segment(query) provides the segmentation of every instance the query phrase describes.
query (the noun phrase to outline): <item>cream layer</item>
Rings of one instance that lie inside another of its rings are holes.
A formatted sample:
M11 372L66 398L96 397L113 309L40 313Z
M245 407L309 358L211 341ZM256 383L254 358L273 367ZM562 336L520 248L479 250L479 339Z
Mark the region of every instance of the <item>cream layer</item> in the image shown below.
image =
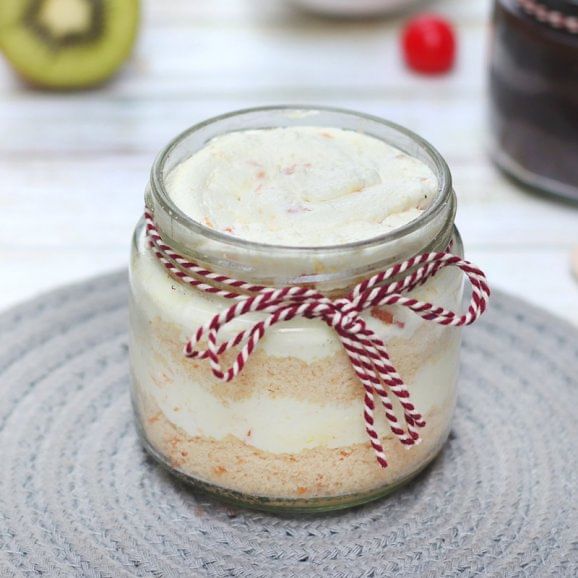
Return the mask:
M141 238L139 254L133 261L132 268L133 298L148 319L157 317L181 330L180 338L183 342L192 335L195 329L229 306L230 302L201 292L174 280L145 246ZM334 355L341 351L342 347L333 330L322 322L297 318L271 328L258 345L270 356L295 357L310 362ZM454 269L445 269L424 285L415 289L411 294L417 299L452 309L460 309L463 287L462 273ZM398 306L393 306L388 309L394 322L387 323L377 317L380 313L365 311L362 316L379 337L386 341L396 338L409 339L427 323L412 311ZM224 338L229 338L264 318L262 314L254 313L233 320L221 329L220 335ZM442 327L429 323L435 339L445 333Z

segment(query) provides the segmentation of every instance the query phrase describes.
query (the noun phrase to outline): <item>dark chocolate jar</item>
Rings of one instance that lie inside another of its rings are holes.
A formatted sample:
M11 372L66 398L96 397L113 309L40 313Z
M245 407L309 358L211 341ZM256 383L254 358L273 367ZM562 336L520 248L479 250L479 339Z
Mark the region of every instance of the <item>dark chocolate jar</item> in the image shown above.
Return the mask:
M578 201L578 0L495 0L493 35L490 70L491 123L495 141L492 147L497 164L513 177L534 188Z

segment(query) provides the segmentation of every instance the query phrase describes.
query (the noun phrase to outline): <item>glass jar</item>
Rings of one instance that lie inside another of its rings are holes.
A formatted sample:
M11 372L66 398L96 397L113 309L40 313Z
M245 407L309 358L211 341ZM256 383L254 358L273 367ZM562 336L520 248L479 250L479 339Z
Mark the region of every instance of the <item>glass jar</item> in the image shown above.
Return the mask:
M495 142L492 148L496 162L504 171L530 187L578 201L578 2L569 0L495 0L490 76L491 121Z
M297 318L270 328L241 373L229 384L215 379L207 362L183 357L183 344L199 327L231 304L223 298L208 295L173 279L154 256L146 241L142 219L134 235L131 263L131 336L132 396L140 435L146 449L166 468L194 486L236 504L271 510L318 511L352 506L383 496L416 475L436 457L447 438L455 405L461 329L432 324L402 307L375 308L362 314L371 328L385 341L393 361L412 394L412 400L426 419L422 443L407 450L390 432L380 412L376 411L376 423L390 466L380 469L367 437L363 416L363 389L335 332L320 320ZM164 241L178 252L216 272L245 281L278 287L306 285L333 297L344 295L357 283L395 263L423 252L444 250L451 244L453 253L462 255L462 244L454 224L456 203L449 170L441 155L417 135L380 119L342 110L271 107L228 114L197 125L176 138L155 160L145 202ZM289 126L321 126L355 130L377 137L428 164L439 181L435 199L417 220L377 238L336 246L292 247L255 243L223 234L190 219L174 205L165 187L167 173L218 135L238 130ZM453 310L461 309L463 284L461 271L447 267L411 294ZM251 326L263 314L254 313L234 320L228 330L233 333Z

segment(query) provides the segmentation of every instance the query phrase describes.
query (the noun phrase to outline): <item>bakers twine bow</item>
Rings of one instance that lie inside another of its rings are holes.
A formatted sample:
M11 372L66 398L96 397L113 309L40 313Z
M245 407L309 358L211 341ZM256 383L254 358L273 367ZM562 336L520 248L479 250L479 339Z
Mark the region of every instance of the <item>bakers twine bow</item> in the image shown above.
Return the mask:
M556 29L563 30L572 34L578 34L578 17L566 15L558 10L553 9L536 0L517 0L518 4L526 13L540 22L544 23Z
M490 292L484 273L472 264L448 252L425 253L396 264L355 286L345 298L332 299L314 289L298 286L275 288L252 284L212 272L180 255L163 241L150 212L145 211L146 232L151 249L172 277L201 291L234 301L232 305L198 328L193 337L185 344L184 353L189 358L208 359L212 372L217 379L227 382L233 380L242 370L251 354L268 329L278 323L301 317L321 320L335 330L364 389L364 416L366 432L379 464L383 468L387 468L387 459L375 426L376 395L382 405L388 426L400 443L409 448L421 442L419 430L427 424L413 404L408 389L392 363L385 344L366 323L360 314L370 308L391 305L396 305L410 309L425 320L445 326L460 327L474 323L485 311ZM459 315L446 309L405 295L424 283L442 269L449 266L457 267L465 273L472 286L471 300L466 313ZM251 312L260 312L266 314L265 318L257 322L249 329L241 331L231 339L219 342L218 338L220 329L234 319ZM220 359L224 353L237 346L242 346L231 366L223 370ZM403 411L403 421L396 416L390 393L397 399ZM205 338L207 342L207 349L199 349L198 345ZM390 281L401 275L402 279Z

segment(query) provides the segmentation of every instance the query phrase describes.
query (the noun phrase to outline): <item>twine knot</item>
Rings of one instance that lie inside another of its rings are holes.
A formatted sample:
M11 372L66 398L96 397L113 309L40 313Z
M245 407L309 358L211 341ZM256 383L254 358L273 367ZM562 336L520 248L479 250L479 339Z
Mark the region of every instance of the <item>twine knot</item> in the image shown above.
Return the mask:
M422 254L396 264L356 285L347 296L333 300L314 289L298 286L275 288L252 284L212 272L177 253L163 241L150 214L147 210L145 214L146 232L153 252L172 277L195 288L233 301L232 305L216 315L207 323L198 328L184 348L184 354L190 358L208 360L213 374L218 379L229 383L240 373L259 342L270 327L297 317L321 320L334 329L349 358L353 369L364 389L364 416L366 432L380 467L387 468L387 460L375 424L375 398L379 398L390 431L408 448L421 442L419 432L426 423L411 401L410 393L391 361L385 343L363 320L361 313L372 308L396 305L410 310L424 319L445 326L461 327L475 322L485 311L490 292L484 273L469 262L448 252L434 252ZM467 276L472 288L469 308L462 315L427 302L422 302L408 295L413 289L429 280L442 269L449 266L457 267ZM253 312L260 312L264 316L248 329L240 331L230 339L219 340L219 331L235 319ZM241 347L230 367L223 369L220 361L225 352L237 347ZM396 415L390 394L397 398L403 412L403 421ZM197 347L204 339L207 343L206 350Z
M357 311L345 312L342 311L349 305L349 301L335 302L335 312L328 315L325 319L326 323L331 327L332 327L341 335L346 335L353 336L361 332L364 327L364 323L359 316Z

